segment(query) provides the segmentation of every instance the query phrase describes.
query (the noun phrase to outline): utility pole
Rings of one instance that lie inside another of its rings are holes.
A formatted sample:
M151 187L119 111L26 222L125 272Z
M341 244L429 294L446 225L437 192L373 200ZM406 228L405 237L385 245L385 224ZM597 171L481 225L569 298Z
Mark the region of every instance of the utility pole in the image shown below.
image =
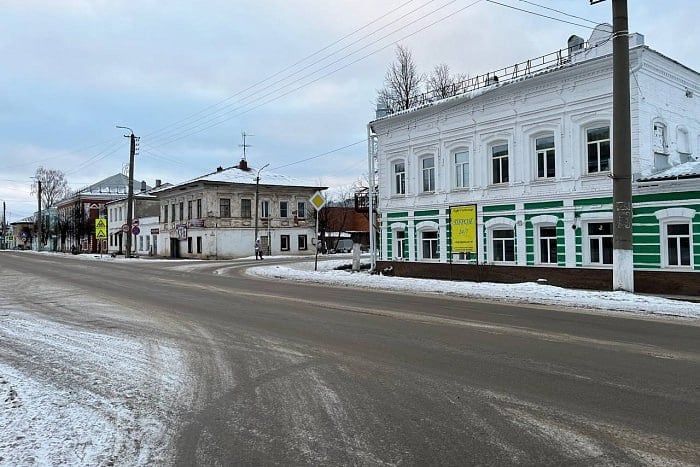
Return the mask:
M260 172L268 166L269 166L269 162L257 171L256 179L255 202L255 208L254 231L254 242L257 241L258 235L258 228L259 206L259 190Z
M3 207L2 228L2 243L1 248L4 249L6 248L6 204L4 200L3 203Z
M130 135L124 135L130 138L130 156L129 167L127 209L127 222L128 230L126 233L126 248L125 257L131 257L132 237L133 209L133 194L134 172L134 162L136 150L136 142L138 138L135 136L133 130L130 128L122 126L115 126L118 128L125 129L130 131Z
M37 247L37 251L41 251L42 231L42 208L41 204L42 184L41 180L37 180L38 186L38 228Z
M613 124L612 145L613 165L612 169L613 197L613 289L634 292L634 269L632 223L631 137L630 102L628 17L627 0L612 0L613 33ZM589 0L592 5L604 0Z

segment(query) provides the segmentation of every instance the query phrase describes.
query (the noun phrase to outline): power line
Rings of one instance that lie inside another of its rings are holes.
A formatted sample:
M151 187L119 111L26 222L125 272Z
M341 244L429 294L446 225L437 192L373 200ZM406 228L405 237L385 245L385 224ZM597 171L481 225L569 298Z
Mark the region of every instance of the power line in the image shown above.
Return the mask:
M487 2L505 7L530 14L565 23L588 29L595 29L595 27L580 24L550 16L539 13L529 10L520 8L510 5L505 4L494 0L486 0Z
M597 26L599 23L586 18L570 14L563 11L535 3L531 1L525 0L520 0L521 2L530 4L547 10L552 11L574 18L589 22Z

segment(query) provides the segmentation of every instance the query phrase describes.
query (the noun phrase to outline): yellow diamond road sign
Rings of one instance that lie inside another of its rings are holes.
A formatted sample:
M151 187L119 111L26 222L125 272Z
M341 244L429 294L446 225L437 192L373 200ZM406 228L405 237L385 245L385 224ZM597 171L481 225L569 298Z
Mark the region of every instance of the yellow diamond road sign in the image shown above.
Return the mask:
M95 233L96 239L107 239L107 220L104 218L96 218L95 221Z
M314 193L314 194L309 200L312 205L314 206L317 211L319 210L325 205L326 201L325 199L319 191L318 191Z

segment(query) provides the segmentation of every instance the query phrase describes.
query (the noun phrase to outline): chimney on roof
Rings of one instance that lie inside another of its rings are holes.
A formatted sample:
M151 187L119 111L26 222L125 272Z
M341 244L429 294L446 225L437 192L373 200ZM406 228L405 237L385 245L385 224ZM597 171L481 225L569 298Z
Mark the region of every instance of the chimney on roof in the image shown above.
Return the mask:
M569 59L574 54L579 51L584 49L585 43L585 39L575 35L569 37L567 43L568 49L568 53Z
M156 188L161 186L162 182L160 179L156 179L155 182L155 186Z
M248 167L246 159L241 159L241 160L238 165L238 168L241 170L245 171L249 171L252 170Z
M147 185L145 181L142 181L141 184L141 192L145 192L147 189Z
M222 166L218 166L216 170L218 172L216 173L221 172L224 170Z

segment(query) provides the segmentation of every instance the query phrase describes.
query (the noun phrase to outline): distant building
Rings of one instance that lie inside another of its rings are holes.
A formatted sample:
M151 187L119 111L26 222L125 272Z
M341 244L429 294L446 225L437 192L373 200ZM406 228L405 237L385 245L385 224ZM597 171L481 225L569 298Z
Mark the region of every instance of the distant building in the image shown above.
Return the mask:
M160 201L160 223L158 241L158 253L162 256L209 259L253 256L256 234L261 240L266 255L301 255L310 254L314 247L316 227L313 209L308 200L315 192L326 188L301 180L249 167L244 159L238 166L226 168L219 167L216 171L183 183L177 184L158 191L157 196ZM259 183L255 183L259 174Z
M112 176L77 191L56 204L57 212L58 250L66 252L70 251L74 247L81 252L96 253L100 251L108 252L108 243L105 239L100 246L95 237L95 218L107 218L107 212L106 203L123 198L128 194L128 177L122 174L116 174ZM144 182L134 181L132 190L136 193L150 189Z
M326 206L319 212L319 217L320 231L325 248L329 251L340 251L345 252L350 250L354 244L359 244L364 248L368 248L369 244L369 227L368 214L356 211L354 207L344 206Z
M132 255L145 256L158 255L158 238L160 223L159 215L160 209L160 202L157 196L157 192L171 186L171 184L161 184L161 180L156 180L154 187L133 194L132 225L129 229L132 233ZM113 254L125 254L127 232L123 231L127 223L127 196L119 199L106 203L108 224L108 253ZM141 182L141 189L146 189L145 182Z
M378 118L368 125L377 139L378 207L382 267L394 266L395 273L452 278L496 278L507 281L551 278L550 282L595 287L612 275L612 42L610 25L599 25L587 42L573 35L566 49L463 82L462 93L444 100L426 95L415 108ZM666 293L690 291L700 268L700 74L646 46L642 35L630 34L633 207L630 218L633 227L635 286L638 290L662 289ZM475 248L470 253L455 247L454 240L463 235L450 224L456 208L475 206Z

